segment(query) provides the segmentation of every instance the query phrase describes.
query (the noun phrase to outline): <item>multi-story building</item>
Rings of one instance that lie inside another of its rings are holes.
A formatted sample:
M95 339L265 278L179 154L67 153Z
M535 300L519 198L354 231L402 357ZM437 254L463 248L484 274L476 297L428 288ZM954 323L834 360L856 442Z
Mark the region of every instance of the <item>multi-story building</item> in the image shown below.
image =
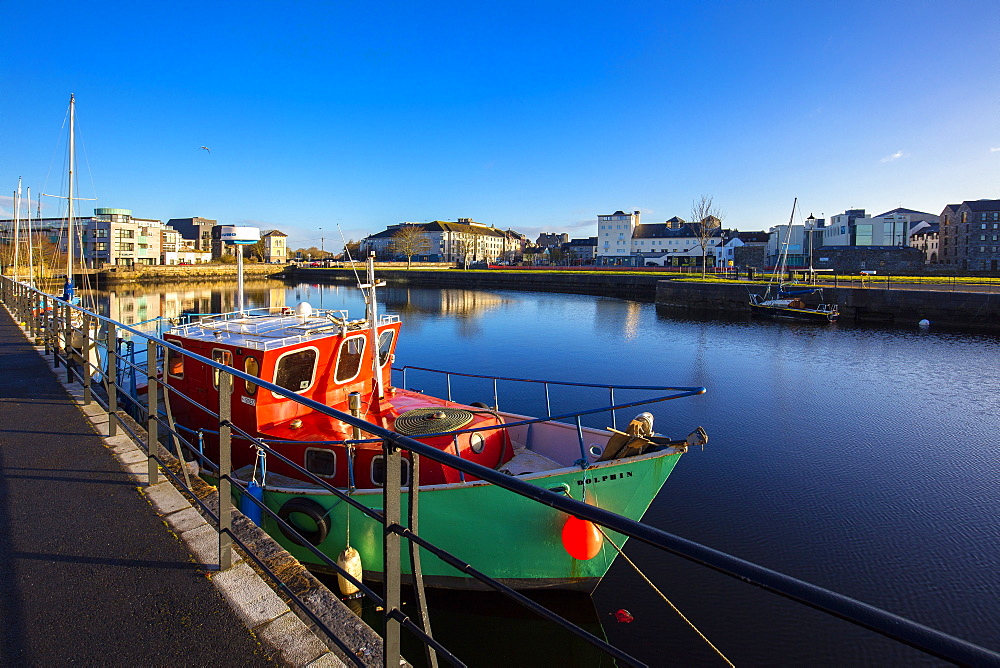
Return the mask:
M629 215L619 210L609 215L598 215L598 240L597 255L601 263L608 263L607 258L623 259L632 255L632 239L635 228L640 225L640 211L635 211Z
M427 237L429 248L428 252L418 257L428 261L461 262L484 262L511 261L506 258L515 253L519 254L524 246L524 236L510 230L502 230L465 218L459 218L456 222L436 221L425 223L401 223L389 227L385 230L365 238L361 243L361 254L366 255L370 252L375 252L377 258L392 259L399 255L393 251L392 237L405 226L419 226Z
M909 246L909 238L912 233L933 221L935 217L931 214L903 208L898 208L874 217L866 214L864 209L853 209L832 217L830 223L823 231L822 246L856 246L901 247Z
M169 219L166 224L180 233L183 238L194 241L194 249L201 251L213 251L214 256L212 228L218 224L216 220L193 217L191 218ZM219 244L221 250L221 240Z
M598 216L598 230L596 260L598 264L611 265L701 266L703 257L712 266L725 266L732 260L734 249L743 243L734 231L721 229L721 221L713 218L705 221L708 233L702 239L702 223L689 223L678 217L674 217L662 223L641 224L639 211L628 214L617 210L614 214Z
M271 263L282 263L286 262L288 258L287 245L287 235L277 230L271 230L263 235L262 239L264 255L264 262Z
M571 239L561 246L564 261L571 265L592 265L597 255L597 246L598 242L597 237L591 237L584 239Z
M161 236L162 224L160 220L135 218L129 209L96 208L93 217L76 219L74 223L81 232L74 246L74 250L79 253L86 265L97 268L106 265L128 266L161 264ZM68 248L65 236L60 240L60 251L65 252Z
M561 246L561 245L569 242L569 236L565 233L541 233L534 244L537 246L549 248L556 248Z
M915 232L911 233L910 242L911 247L916 248L924 254L924 260L925 264L938 264L939 258L939 223L934 223Z
M949 265L959 270L968 271L986 271L997 272L1000 268L1000 199L982 199L947 205L939 216L939 264Z

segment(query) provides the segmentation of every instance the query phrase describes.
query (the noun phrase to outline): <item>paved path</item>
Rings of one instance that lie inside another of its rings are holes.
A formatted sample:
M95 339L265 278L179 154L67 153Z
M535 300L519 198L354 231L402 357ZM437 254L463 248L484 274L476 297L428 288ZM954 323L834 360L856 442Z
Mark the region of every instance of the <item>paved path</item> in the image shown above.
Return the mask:
M267 651L243 624L178 539L170 533L87 420L5 310L0 307L0 666L103 665L125 666L266 665L272 663Z

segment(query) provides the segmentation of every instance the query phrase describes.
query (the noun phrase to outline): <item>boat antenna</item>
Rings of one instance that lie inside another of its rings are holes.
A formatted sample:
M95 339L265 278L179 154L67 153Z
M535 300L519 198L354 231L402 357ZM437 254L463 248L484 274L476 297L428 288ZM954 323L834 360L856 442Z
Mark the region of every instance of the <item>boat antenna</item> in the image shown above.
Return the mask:
M374 263L375 253L371 252L366 262L367 276L367 283L358 285L366 294L367 310L366 316L370 326L375 382L375 388L377 392L377 398L380 400L384 398L384 386L381 356L379 352L379 336L378 332L376 288L386 285L384 281L376 281L374 273Z
M350 253L347 241L340 226L339 222L336 224L344 245L344 251L350 263L356 278L357 283L360 287L362 283L356 267L355 262ZM366 299L367 301L367 294Z

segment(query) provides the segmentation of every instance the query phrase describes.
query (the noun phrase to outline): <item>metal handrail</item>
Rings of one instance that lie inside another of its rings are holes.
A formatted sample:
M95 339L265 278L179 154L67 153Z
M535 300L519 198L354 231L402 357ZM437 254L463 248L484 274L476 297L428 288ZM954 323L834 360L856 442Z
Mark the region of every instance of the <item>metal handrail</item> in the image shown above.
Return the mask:
M386 453L385 518L387 546L390 534L404 537L430 549L425 542L389 516L389 493L395 492L397 510L399 488L391 489L389 477L396 468L394 479L398 479L399 458L389 455L404 449L556 509L596 523L657 548L870 630L936 657L956 663L978 665L1000 663L1000 654L870 605L739 558L542 488L449 454L438 449L324 405L234 368L223 365L164 340L139 331L46 294L60 308L69 308L126 330L150 341L150 345L165 348L222 371L225 377L240 378L382 439ZM0 294L4 301L22 310L29 301L25 295L44 295L38 290L3 276ZM387 660L393 656L392 647L398 653L398 634L394 643L390 642L392 623L401 626L397 590L385 606ZM228 536L225 542L220 539L220 563L228 563ZM223 413L220 402L220 427L227 431L234 427ZM220 509L232 502L220 491ZM160 382L154 372L149 379L151 387ZM156 482L155 467L151 464L150 483ZM220 534L233 534L228 526L220 526ZM228 487L231 480L228 471L221 471ZM609 386L588 384L593 387Z

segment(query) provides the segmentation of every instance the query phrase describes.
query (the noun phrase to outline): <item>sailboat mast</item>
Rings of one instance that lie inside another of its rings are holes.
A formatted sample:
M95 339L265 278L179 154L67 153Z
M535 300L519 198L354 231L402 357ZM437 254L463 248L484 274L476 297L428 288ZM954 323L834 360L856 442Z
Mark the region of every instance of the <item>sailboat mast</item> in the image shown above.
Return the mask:
M75 155L75 96L71 93L70 104L69 148L68 183L68 204L67 237L68 242L67 271L66 279L69 297L72 297L74 256L74 244L75 240L73 236L74 231L73 218L74 177Z
M780 272L780 276L783 277L787 267L788 254L792 228L797 202L797 196L793 202L792 210L786 231L784 244L783 245L779 264ZM779 282L783 279L779 278Z
M14 194L14 230L13 239L14 243L13 266L13 278L15 282L20 281L19 274L20 225L20 199L22 191L21 186L21 177L19 177L17 189Z
M33 286L36 286L33 253L33 240L32 219L30 209L31 200L30 195L30 186L26 188L27 199L27 205L26 210L27 214L26 225L27 249L28 253L28 283Z

